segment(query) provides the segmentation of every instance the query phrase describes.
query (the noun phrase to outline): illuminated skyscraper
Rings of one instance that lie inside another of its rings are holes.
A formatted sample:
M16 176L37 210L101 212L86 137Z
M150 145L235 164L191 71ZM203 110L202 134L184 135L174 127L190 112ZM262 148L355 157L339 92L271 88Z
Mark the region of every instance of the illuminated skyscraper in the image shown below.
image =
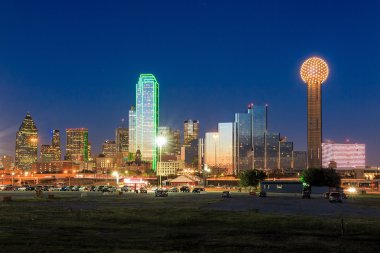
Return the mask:
M322 59L317 57L313 57L308 59L302 64L300 72L301 77L303 81L307 84L308 88L307 128L308 142L308 168L322 168L322 152L321 148L322 140L322 117L321 94L321 87L322 83L326 81L329 73L329 69L327 63Z
M124 127L124 121L121 122L123 122L122 126L116 129L115 133L116 151L116 152L121 153L122 153L127 156L127 154L129 150L129 129Z
M60 131L55 129L51 131L51 138L52 146L55 150L54 157L54 161L58 161L61 160L61 150Z
M142 160L152 161L152 166L153 170L156 170L157 155L156 140L158 130L159 120L159 85L154 75L150 74L141 74L138 82L136 86L136 148L141 151Z
M106 157L116 157L117 149L117 145L115 141L109 140L105 140L102 146L102 154Z
M88 161L90 157L90 153L88 137L88 129L86 128L69 128L71 129L66 129L66 153L65 160L78 161Z
M180 130L174 130L171 128L162 126L158 128L158 136L163 136L165 137L167 142L162 148L162 154L167 155L175 156L179 154L181 149L180 144Z
M38 137L38 131L36 126L30 114L28 112L22 123L16 135L16 149L15 164L16 168L18 168L26 170L30 170L33 163L37 161Z
M192 140L194 140L198 139L199 131L199 121L197 120L193 120L189 119L189 120L184 121L184 145L189 145Z
M129 111L129 138L128 143L129 141L129 148L128 146L129 152L130 153L135 154L137 150L136 141L136 112L135 107L131 106L130 110Z
M56 154L56 149L51 145L41 145L40 156L40 162L50 162L55 160Z

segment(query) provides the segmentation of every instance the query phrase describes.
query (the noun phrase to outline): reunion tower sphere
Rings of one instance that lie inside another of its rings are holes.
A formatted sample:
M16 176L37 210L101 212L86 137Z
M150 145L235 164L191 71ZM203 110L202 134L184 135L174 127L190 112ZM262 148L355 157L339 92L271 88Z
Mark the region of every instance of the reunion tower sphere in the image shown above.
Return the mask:
M321 85L325 82L327 78L329 73L329 69L327 63L323 59L316 57L311 57L306 60L302 65L300 70L300 74L302 79L307 85L307 94L308 98L307 107L307 126L308 148L308 157L307 161L308 165L308 168L322 168L322 152L321 148L322 142L322 120Z
M309 58L305 61L304 62L301 67L300 74L303 81L308 84L315 83L321 84L326 81L327 78L329 73L329 69L327 64L323 59L316 57L312 57L310 58Z

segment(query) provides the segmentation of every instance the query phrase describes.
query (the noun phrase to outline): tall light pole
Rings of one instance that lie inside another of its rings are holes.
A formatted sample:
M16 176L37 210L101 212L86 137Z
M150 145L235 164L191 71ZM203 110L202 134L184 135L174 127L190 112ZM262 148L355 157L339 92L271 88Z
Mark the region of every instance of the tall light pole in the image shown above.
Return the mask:
M12 177L12 187L14 183L14 177L15 173L13 172L11 173Z
M160 178L159 182L160 188L162 185L162 173L161 169L162 163L162 147L167 144L167 139L163 136L158 136L156 139L156 143L159 148L159 166L157 166L157 174L159 174Z
M322 119L321 86L325 82L327 78L329 73L329 69L327 63L323 59L316 57L311 57L304 62L301 67L300 74L302 79L307 85L308 89L307 93L308 97L307 112L307 126L308 148L308 168L322 168L322 154L321 150L322 140Z
M120 184L119 183L119 173L116 171L115 170L112 174L112 176L114 176L116 180L116 185Z

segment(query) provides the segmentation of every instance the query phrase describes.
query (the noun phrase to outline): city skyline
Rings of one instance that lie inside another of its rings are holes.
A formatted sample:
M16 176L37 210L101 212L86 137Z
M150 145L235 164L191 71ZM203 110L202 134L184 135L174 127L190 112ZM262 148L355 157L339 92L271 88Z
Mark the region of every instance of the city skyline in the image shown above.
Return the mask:
M324 139L332 139L338 142L349 138L355 142L367 144L368 164L373 165L380 163L378 156L380 145L377 129L379 102L375 96L379 88L377 53L375 47L379 39L378 18L374 11L377 4L365 6L364 14L357 13L352 1L343 6L323 1L317 9L329 3L329 8L323 8L325 20L309 21L301 25L307 14L293 10L278 2L274 14L270 14L268 5L245 2L239 7L224 3L217 4L205 1L203 5L199 2L192 4L174 4L159 14L168 14L156 23L144 20L134 13L140 6L136 4L123 6L128 8L126 18L115 7L105 6L116 18L106 15L100 20L104 25L99 29L94 29L99 21L93 26L82 18L79 11L86 7L80 3L77 11L69 9L59 10L61 6L51 3L44 7L56 14L57 18L41 13L40 4L31 4L30 8L41 14L41 18L31 19L30 13L15 4L1 3L1 16L10 27L0 31L5 39L0 42L0 83L3 90L0 96L0 153L12 154L14 149L14 135L25 112L30 112L39 128L40 143L49 143L49 130L55 129L63 130L72 127L88 127L94 153L99 153L102 141L114 138L114 131L120 119L128 117L128 109L134 102L133 88L139 73L153 73L161 83L161 125L180 130L183 120L190 118L198 119L202 124L200 135L207 131L215 131L218 122L229 122L233 120L231 116L249 103L262 104L268 103L271 111L271 129L276 132L283 132L294 142L296 150L306 150L306 131L305 86L298 76L299 65L310 56L316 55L326 59L332 70L327 87L322 87L324 104L323 119ZM154 45L130 41L149 30L158 42ZM115 19L125 26L126 32L119 33L108 29L117 23ZM255 36L247 34L240 40L234 39L243 29L254 32ZM191 14L186 14L191 23L181 20L181 14L192 12L199 15L200 21ZM215 21L202 27L202 20L211 15ZM255 23L243 17L250 12L256 14ZM59 26L49 36L40 30L51 31L50 24ZM68 22L63 10L79 22ZM73 23L81 28L89 27L81 36ZM281 29L288 31L292 34L283 40ZM298 10L310 8L307 3L298 4ZM133 24L140 30L124 25L137 17ZM86 38L94 39L94 35L104 37L96 43ZM95 17L91 8L88 19L92 22ZM22 35L24 27L30 28L32 32ZM178 36L174 40L169 36L174 30ZM364 46L356 46L358 40L364 40ZM273 18L267 23L263 22L264 16ZM41 43L40 37L47 38L47 43ZM178 25L169 23L173 19L178 20ZM58 43L64 37L66 45ZM334 15L340 12L341 21ZM183 26L189 31L178 31ZM243 79L244 74L249 75L250 79ZM178 13L170 11L179 7ZM52 22L45 22L45 18L50 18ZM204 44L197 42L202 37ZM283 24L275 28L282 19ZM276 69L276 75L269 74ZM231 19L226 13L232 13Z

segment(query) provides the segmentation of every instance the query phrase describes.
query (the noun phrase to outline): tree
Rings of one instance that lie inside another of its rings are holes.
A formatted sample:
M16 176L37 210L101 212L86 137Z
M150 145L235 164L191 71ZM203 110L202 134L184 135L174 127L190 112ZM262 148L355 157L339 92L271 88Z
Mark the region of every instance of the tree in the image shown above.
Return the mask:
M253 187L257 188L258 185L260 181L264 180L267 176L265 172L260 170L252 169L254 170L247 170L240 173L239 176L240 181L239 183L241 187Z
M338 173L333 169L314 168L310 168L305 170L304 170L301 177L301 181L311 186L324 186L335 187L339 187L341 182L341 179Z

